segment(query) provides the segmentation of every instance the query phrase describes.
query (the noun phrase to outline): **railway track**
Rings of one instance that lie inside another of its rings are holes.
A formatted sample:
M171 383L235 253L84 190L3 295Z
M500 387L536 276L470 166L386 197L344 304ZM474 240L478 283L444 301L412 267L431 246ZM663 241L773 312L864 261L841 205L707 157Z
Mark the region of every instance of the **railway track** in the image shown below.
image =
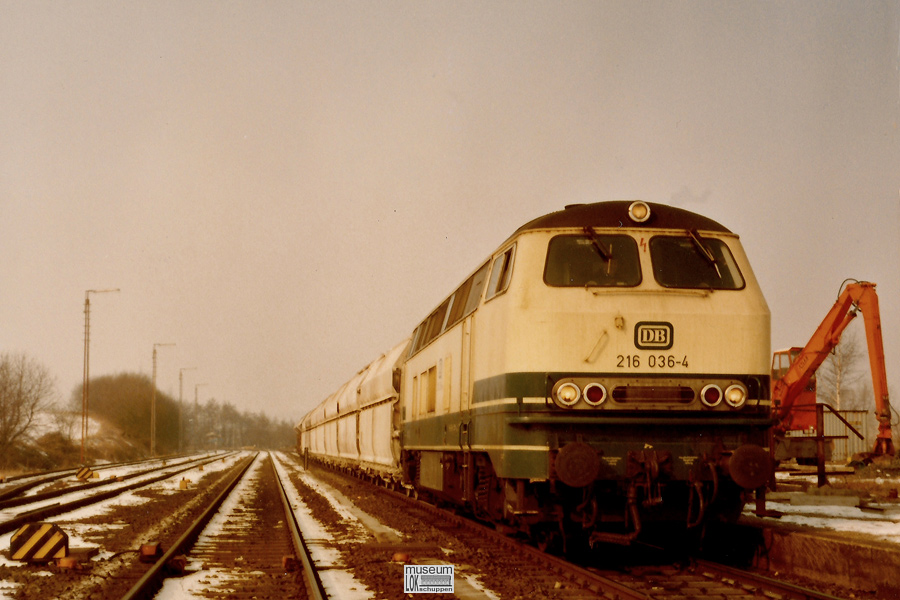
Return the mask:
M282 482L270 454L256 456L241 467L218 496L211 501L203 512L121 599L128 600L150 597L160 587L168 586L182 592L186 591L194 597L214 598L307 598L322 600L325 596L307 557L301 536ZM165 579L174 569L176 573L187 577Z
M61 524L65 529L81 527L95 531L104 555L68 570L52 566L53 578L38 576L33 569L20 569L24 574L16 598L150 598L159 589L179 597L212 598L270 597L326 598L326 593L305 551L304 540L296 528L297 515L307 511L331 533L312 533L314 551L343 555L324 567L332 599L342 587L334 581L336 571L343 571L383 599L403 598L403 564L450 564L456 567L457 596L472 598L540 597L545 599L586 600L596 598L674 600L682 598L720 598L730 600L833 600L833 596L714 564L695 560L637 565L624 561L585 561L580 565L546 553L462 516L333 471L307 470L283 455L258 454L208 464L205 478L188 490L172 491L170 481L164 491L142 492L151 499L137 511L124 506L111 513ZM339 544L340 528L355 527L332 499L322 499L323 490L354 506L350 512L381 523L396 534L364 536L351 532ZM9 579L6 567L0 564L0 580ZM306 566L302 574L293 557ZM288 477L294 490L284 491ZM143 543L150 551L138 552ZM139 561L141 554L153 563Z
M80 548L72 548L71 561L13 568L0 559L0 581L18 586L15 597L27 600L34 598L151 598L161 586L176 586L180 597L216 598L267 597L324 598L316 574L310 574L311 562L302 558L303 543L281 482L267 453L253 456L222 458L207 464L203 480L179 490L176 481L158 482L149 488L131 492L145 497L138 510L128 501L88 517L78 515L84 511L60 515L53 522L68 532L89 532L95 551L84 555Z
M83 467L74 467L10 476L0 480L0 506L14 498L12 505L31 490L43 486L55 485L59 487L66 487L67 477L76 477ZM128 461L120 463L111 463L88 467L91 473L96 472L101 478L100 471L115 470L135 465L155 463L165 465L165 459L154 459L152 460L144 460Z
M172 465L162 465L106 480L98 480L82 483L75 487L67 486L30 495L16 495L0 502L0 534L14 531L26 523L44 520L110 499L123 494L176 476L185 472L221 459L221 455L183 461ZM50 501L60 497L59 503Z
M356 494L362 498L373 494L390 499L395 506L395 514L402 511L406 517L418 516L427 525L453 536L464 545L490 556L493 567L485 571L484 583L488 586L498 579L498 573L515 573L516 588L530 589L549 598L564 598L568 600L587 598L614 598L620 600L672 600L690 598L741 600L836 600L835 596L756 574L706 561L687 560L674 564L665 563L631 566L620 564L614 569L603 569L589 563L579 565L560 557L547 554L538 549L467 518L396 492L338 473L316 470L315 474L339 486L341 481L349 481L365 490ZM382 510L378 518L393 526L389 510ZM365 511L377 505L366 503ZM612 547L609 552L622 551L617 547ZM470 568L466 565L458 565L466 571ZM446 561L454 563L452 555Z

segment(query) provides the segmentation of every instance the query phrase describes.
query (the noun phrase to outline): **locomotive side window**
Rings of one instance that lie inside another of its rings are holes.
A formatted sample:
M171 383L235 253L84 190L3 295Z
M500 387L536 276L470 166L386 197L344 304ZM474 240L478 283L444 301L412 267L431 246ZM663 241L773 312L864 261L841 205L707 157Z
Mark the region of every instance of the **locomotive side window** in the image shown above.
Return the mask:
M472 277L472 284L464 309L463 316L468 315L476 309L481 298L487 275L489 263L485 263Z
M468 279L427 318L418 326L413 334L409 353L410 357L427 345L434 339L468 315L476 309L480 300L488 269L490 263L486 263Z
M515 246L514 245L494 260L488 285L486 300L489 300L505 291L508 288L511 276Z
M438 336L443 331L443 327L445 322L446 312L450 302L448 297L429 319L429 327L428 336L425 343L429 342Z
M421 330L416 339L417 349L425 346L438 336L442 331L447 309L450 299L446 299L420 326Z
M462 284L456 291L453 296L453 303L447 321L447 329L475 310L480 299L488 266L487 262L486 264Z
M550 240L544 274L544 280L547 285L558 287L633 287L639 285L642 280L637 244L632 237L620 235L601 235L590 232L585 235L559 235Z
M740 289L744 287L744 280L730 251L725 243L718 239L702 238L694 231L685 236L658 236L650 239L650 251L654 275L658 283L664 287L673 288L714 289Z
M422 347L421 341L423 337L422 333L425 328L425 321L417 327L412 336L412 340L410 346L409 354L410 356L416 352Z

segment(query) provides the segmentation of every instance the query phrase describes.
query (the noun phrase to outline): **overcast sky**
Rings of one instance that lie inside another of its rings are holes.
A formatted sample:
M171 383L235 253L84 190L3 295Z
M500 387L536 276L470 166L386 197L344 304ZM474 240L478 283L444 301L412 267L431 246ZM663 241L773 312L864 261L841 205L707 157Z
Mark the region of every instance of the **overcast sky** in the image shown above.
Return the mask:
M712 217L740 235L771 309L774 348L804 344L834 302L843 279L876 281L882 305L889 381L900 387L900 2L696 2L192 1L0 1L0 352L24 352L48 366L65 400L82 384L85 291L119 287L122 292L91 295L91 376L151 371L154 343L177 343L158 349L158 388L178 398L178 370L185 367L185 398L213 398L294 422L377 355L401 340L520 224L571 203L636 198L680 206Z

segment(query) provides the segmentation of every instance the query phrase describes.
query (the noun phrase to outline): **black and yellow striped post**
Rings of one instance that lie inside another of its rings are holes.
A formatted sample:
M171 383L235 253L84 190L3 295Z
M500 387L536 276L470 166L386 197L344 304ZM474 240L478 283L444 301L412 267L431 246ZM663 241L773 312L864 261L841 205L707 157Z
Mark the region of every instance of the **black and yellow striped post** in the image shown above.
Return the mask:
M76 478L83 481L88 479L92 477L94 473L89 467L83 467L78 470L76 474Z
M55 524L43 522L25 524L13 535L10 541L10 559L26 562L49 562L61 558L65 558L68 554L68 535Z

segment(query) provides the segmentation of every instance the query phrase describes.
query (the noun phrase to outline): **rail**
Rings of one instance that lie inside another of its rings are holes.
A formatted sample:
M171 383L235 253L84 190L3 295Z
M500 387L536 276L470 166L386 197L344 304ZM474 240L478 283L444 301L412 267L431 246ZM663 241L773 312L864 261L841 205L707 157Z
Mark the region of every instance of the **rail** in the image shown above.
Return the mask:
M777 580L754 573L720 564L702 560L698 560L697 565L701 570L706 571L719 577L729 578L749 586L757 586L764 585L767 591L777 593L783 600L843 600L837 597L805 588L789 583Z
M80 498L71 502L59 503L27 511L0 523L0 534L4 534L17 529L28 522L45 519L112 498L128 491L170 478L182 472L193 469L199 464L206 464L221 457L217 456L212 458L190 464L174 471L168 470L160 475ZM25 504L44 500L63 495L82 491L88 487L94 487L95 484L86 484L76 488L61 490L41 495L30 496ZM137 477L161 469L154 469L126 476L122 479ZM4 502L2 508L23 504L17 500ZM95 485L114 483L113 479L100 482Z
M327 600L327 593L312 560L310 553L305 543L297 520L284 486L284 482L278 471L276 464L277 458L272 456L273 465L278 483L278 489L282 502L296 555L300 558L307 583L307 590L312 600Z
M189 527L175 543L157 560L137 583L123 596L122 600L134 600L151 596L155 591L164 577L164 568L174 557L182 553L194 543L206 525L216 513L221 505L244 475L258 455L254 454L246 459L235 475L228 483L219 495L208 505L206 509Z
M171 546L132 587L121 600L132 600L151 597L161 586L166 576L166 567L177 556L188 553L226 500L234 491L258 456L258 453L246 459L244 464L240 464L235 474L227 483L224 488L210 503L203 512ZM285 483L276 466L276 459L272 456L272 467L278 492L284 511L285 519L295 556L302 565L304 579L309 597L314 600L327 600L327 595L305 544L285 488Z

